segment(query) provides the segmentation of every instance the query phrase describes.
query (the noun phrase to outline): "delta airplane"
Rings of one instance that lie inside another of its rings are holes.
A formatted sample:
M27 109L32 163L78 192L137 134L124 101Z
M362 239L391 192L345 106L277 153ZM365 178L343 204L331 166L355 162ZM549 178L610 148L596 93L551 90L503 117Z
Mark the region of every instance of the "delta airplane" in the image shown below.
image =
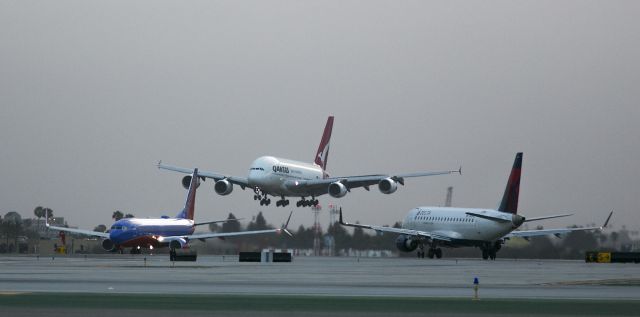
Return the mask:
M395 193L399 184L404 185L404 179L412 177L432 176L455 173L461 173L461 169L454 171L422 172L390 175L384 174L364 175L340 177L330 177L326 170L331 135L334 117L329 115L313 164L269 156L258 157L251 165L247 177L228 176L214 172L203 172L199 174L201 177L210 178L215 181L214 188L215 192L220 195L227 195L232 192L234 183L243 189L250 188L254 190L254 200L259 200L261 205L268 205L272 202L269 196L280 197L275 206L284 207L288 205L290 201L285 197L301 197L296 206L314 206L318 204L316 197L326 194L336 198L344 197L351 189L361 187L367 190L372 186L377 184L380 191L385 194ZM160 161L157 168L188 174L192 174L192 169L164 164ZM181 180L184 187L188 186L191 176L186 176Z
M606 227L612 215L612 210L602 227L573 228L514 231L526 222L569 216L572 214L566 214L532 218L527 218L517 214L520 178L523 154L518 152L501 202L497 210L447 207L420 207L412 209L405 217L401 228L392 228L379 226L345 223L340 209L339 223L344 226L356 227L383 232L397 233L396 245L399 250L405 252L411 252L419 248L417 256L425 258L424 246L428 246L427 254L429 258L442 258L442 251L440 247L477 247L481 249L483 259L495 259L497 252L506 241L512 237L522 237L528 240L532 236L551 235L559 236L573 231L586 230L601 230Z
M194 223L194 215L196 192L200 178L197 167L193 172L189 186L185 205L182 211L178 213L176 217L172 218L164 216L160 218L148 219L144 218L125 218L115 222L108 233L62 227L52 226L48 223L48 214L45 218L46 227L50 229L103 238L102 247L108 251L118 251L122 252L123 248L131 248L131 254L141 253L141 248L153 249L168 246L171 250L171 257L175 256L175 251L179 249L188 249L190 240L202 240L212 238L221 238L235 236L286 232L284 233L291 235L287 228L291 215L284 226L278 229L220 233L207 233L193 234L196 226L227 221L216 221L201 223Z

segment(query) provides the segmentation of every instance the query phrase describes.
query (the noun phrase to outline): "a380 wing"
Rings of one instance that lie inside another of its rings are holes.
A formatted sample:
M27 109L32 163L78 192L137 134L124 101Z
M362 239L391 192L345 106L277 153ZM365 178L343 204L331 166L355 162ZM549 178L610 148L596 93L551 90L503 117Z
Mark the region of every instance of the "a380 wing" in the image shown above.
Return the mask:
M197 174L201 177L210 178L218 181L223 179L227 179L230 183L238 185L243 188L248 187L248 181L246 177L228 176L214 172L203 171L199 170ZM161 169L173 171L186 174L193 174L194 169L165 164L160 161L157 165L158 168Z
M355 188L364 187L368 190L370 186L376 185L383 179L389 178L403 185L405 178L445 175L455 173L461 173L461 169L459 170L429 172L421 172L389 175L385 174L365 175L348 176L340 177L331 177L322 179L306 180L291 181L291 184L285 184L288 186L292 186L305 187L308 192L318 195L327 193L328 189L328 185L335 182L339 182L346 186L348 190Z

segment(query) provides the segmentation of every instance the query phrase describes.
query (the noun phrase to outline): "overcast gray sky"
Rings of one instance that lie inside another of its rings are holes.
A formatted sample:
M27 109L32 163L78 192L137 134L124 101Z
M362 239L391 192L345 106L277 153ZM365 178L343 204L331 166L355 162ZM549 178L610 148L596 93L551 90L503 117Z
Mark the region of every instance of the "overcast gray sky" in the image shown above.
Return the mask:
M320 204L339 203L350 221L391 225L416 205L443 205L447 186L454 186L454 206L496 208L517 150L525 152L519 211L531 217L572 210L574 217L543 222L546 227L603 222L607 212L615 208L614 225L638 228L640 139L640 1L149 1L0 1L0 214L13 210L30 217L38 204L49 207L73 225L90 228L110 223L114 209L145 217L174 214L182 207L185 194L178 175L155 168L157 161L244 176L255 157L268 154L311 162L328 115L336 115L328 167L332 175L450 169L463 165L464 175L411 179L393 195L359 189L338 200L324 195ZM231 196L217 196L210 181L199 189L195 217L201 221L225 218L229 212L249 219L261 209L270 223L280 224L292 208L261 207L252 200L252 192L236 188ZM313 219L307 207L295 211L293 225L312 226ZM323 227L329 222L327 213L322 216Z

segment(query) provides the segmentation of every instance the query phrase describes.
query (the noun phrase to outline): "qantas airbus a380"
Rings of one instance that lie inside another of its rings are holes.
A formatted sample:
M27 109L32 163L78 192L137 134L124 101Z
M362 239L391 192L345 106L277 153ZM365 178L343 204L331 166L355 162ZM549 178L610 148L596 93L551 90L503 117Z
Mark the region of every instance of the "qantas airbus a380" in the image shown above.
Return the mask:
M254 190L254 200L259 200L261 205L269 205L271 200L268 196L281 197L275 204L283 207L289 205L289 200L285 197L301 197L296 206L314 206L318 204L316 197L329 193L332 197L339 198L345 196L351 189L361 187L369 190L370 186L378 185L379 190L385 194L390 194L396 191L399 184L404 185L404 178L460 173L461 170L451 171L421 172L389 175L385 174L380 174L337 177L330 177L326 171L330 140L334 118L330 116L327 121L322 138L313 163L308 163L269 156L258 157L251 165L247 177L230 176L214 172L201 171L199 175L203 178L210 178L215 181L214 190L220 195L227 195L232 192L234 183L243 189L250 188ZM158 162L158 168L188 174L182 180L183 186L188 187L193 169L169 165Z

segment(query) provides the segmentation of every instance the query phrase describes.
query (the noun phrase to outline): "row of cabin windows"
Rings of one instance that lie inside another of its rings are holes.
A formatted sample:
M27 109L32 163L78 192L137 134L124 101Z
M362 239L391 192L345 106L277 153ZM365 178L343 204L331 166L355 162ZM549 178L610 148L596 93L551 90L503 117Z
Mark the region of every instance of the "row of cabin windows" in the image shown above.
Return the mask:
M417 217L417 220L438 221L455 222L473 222L473 218L465 218L445 217L434 217L421 216Z

